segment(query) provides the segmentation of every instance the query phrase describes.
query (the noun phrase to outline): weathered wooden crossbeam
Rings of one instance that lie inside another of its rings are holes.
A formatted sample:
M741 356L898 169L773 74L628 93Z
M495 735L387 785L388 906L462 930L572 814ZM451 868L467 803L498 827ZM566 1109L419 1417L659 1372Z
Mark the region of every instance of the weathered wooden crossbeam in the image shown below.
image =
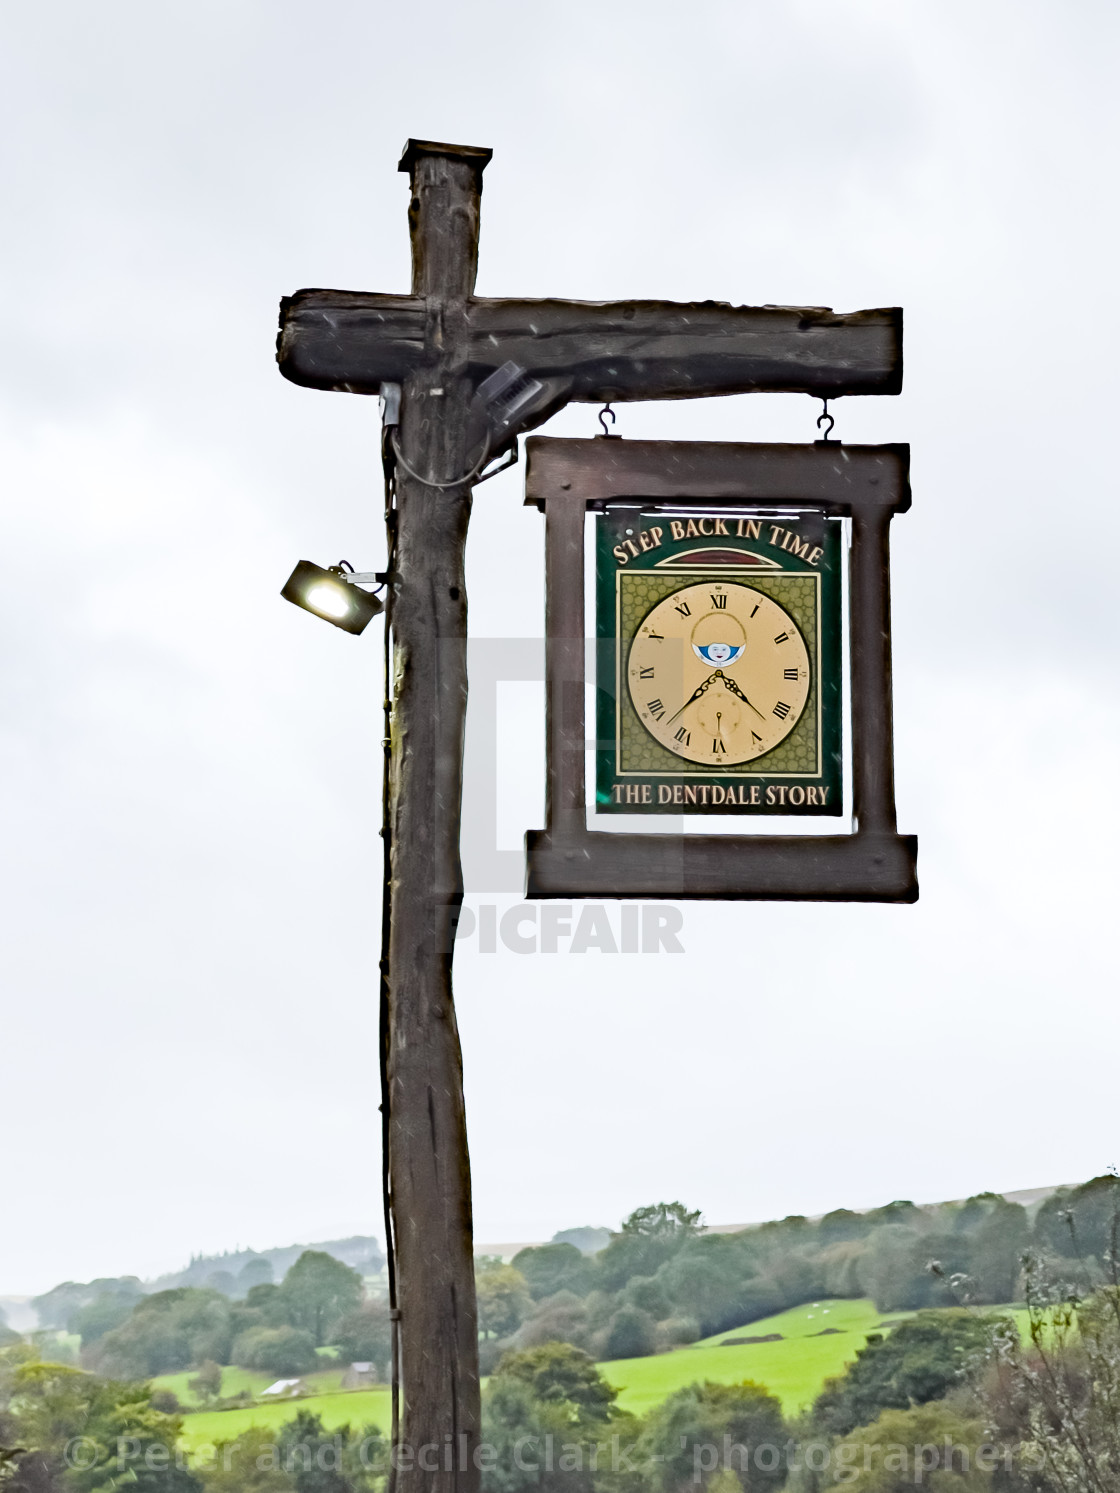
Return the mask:
M565 401L593 402L683 398L760 391L802 392L820 397L898 394L902 383L902 311L897 307L840 314L821 307L737 307L715 302L681 304L654 301L594 302L473 298L466 303L468 375L476 384L508 360L552 384ZM375 394L383 381L399 382L433 360L430 317L424 298L305 288L282 303L278 356L281 373L297 384L331 390Z

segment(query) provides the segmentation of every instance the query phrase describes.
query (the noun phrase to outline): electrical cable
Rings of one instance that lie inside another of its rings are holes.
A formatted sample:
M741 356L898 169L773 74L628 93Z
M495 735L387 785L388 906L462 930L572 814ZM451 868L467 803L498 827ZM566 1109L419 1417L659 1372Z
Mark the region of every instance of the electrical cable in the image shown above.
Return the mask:
M479 476L489 459L490 437L489 432L484 442L481 457L468 473L454 481L446 482L438 482L424 477L412 468L401 453L394 427L389 427L389 439L393 453L398 463L409 476L426 486L439 490L449 490L472 482Z
M391 1361L391 1412L390 1451L386 1493L395 1493L399 1438L400 1340L390 1163L390 1091L389 1068L391 1034L390 1019L390 956L392 848L392 828L390 820L390 776L392 765L392 653L391 640L393 588L388 582L385 587L383 737L382 835L383 841L383 872L379 1016L379 1059L381 1095L382 1193L390 1319ZM395 573L396 529L395 484L387 447L392 431L383 431L382 453L385 482L385 517L387 537L387 575Z

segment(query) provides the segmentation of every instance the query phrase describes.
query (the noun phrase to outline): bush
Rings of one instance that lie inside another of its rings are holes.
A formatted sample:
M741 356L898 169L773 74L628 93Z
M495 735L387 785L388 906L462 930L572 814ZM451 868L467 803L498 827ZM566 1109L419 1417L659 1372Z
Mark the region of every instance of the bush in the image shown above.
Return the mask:
M660 1336L667 1346L681 1346L696 1342L701 1336L699 1324L695 1318L684 1316L669 1317L658 1325Z
M833 1448L832 1459L840 1485L853 1483L858 1493L909 1493L925 1481L934 1489L960 1488L963 1493L982 1493L993 1486L992 1464L996 1459L990 1446L987 1470L977 1454L988 1442L984 1420L981 1416L963 1414L956 1408L943 1402L933 1402L907 1410L885 1411L872 1425L858 1428Z
M959 1311L925 1311L895 1327L888 1338L873 1334L844 1375L827 1382L812 1411L816 1425L833 1434L845 1436L857 1427L871 1424L884 1410L902 1410L942 1398L990 1353L996 1332L1007 1319L981 1318Z
M563 1406L571 1421L588 1422L609 1420L618 1391L606 1381L588 1354L566 1343L554 1342L525 1351L506 1354L497 1366L496 1377L516 1380L526 1385L537 1402Z
M621 1359L646 1356L654 1352L657 1345L657 1336L655 1323L648 1313L634 1307L623 1306L611 1318L603 1347L603 1356L607 1359Z
M293 1376L313 1371L319 1363L311 1333L295 1328L253 1328L240 1336L234 1346L234 1361L241 1367L259 1370L281 1376Z
M188 1381L188 1388L200 1400L206 1401L220 1397L222 1381L222 1368L210 1359L200 1365L197 1375Z
M634 1307L649 1314L656 1321L670 1316L671 1306L663 1282L660 1278L639 1276L631 1278L622 1292L623 1304Z
M586 1350L590 1345L590 1317L584 1302L572 1292L562 1291L541 1303L536 1313L521 1325L513 1339L518 1349L526 1349L552 1342L564 1342Z
M693 1384L678 1391L651 1411L640 1443L652 1489L664 1493L695 1487L701 1480L698 1469L702 1470L709 1485L721 1478L720 1488L731 1485L726 1473L730 1471L742 1488L758 1493L782 1486L787 1469L780 1458L772 1468L764 1467L755 1454L762 1446L783 1449L788 1435L779 1401L763 1387L747 1381L737 1385ZM715 1448L720 1454L716 1462L705 1462L701 1453L709 1453ZM749 1448L750 1462L740 1448ZM751 1469L739 1471L745 1461Z

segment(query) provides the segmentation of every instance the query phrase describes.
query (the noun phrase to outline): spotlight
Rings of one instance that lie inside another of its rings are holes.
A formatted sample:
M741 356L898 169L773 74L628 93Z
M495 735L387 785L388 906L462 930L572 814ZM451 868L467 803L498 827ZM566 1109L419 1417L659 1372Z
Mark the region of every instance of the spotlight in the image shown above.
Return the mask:
M372 618L384 608L378 597L359 588L357 582L372 578L365 575L357 576L345 560L335 567L324 568L307 561L300 561L280 593L286 599L352 634L360 634Z

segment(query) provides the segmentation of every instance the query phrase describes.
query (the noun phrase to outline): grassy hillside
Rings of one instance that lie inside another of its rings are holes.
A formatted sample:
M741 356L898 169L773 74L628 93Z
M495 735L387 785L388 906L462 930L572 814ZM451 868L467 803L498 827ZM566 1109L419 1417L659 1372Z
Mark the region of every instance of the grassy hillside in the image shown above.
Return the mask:
M620 1390L619 1405L626 1410L641 1414L681 1386L702 1379L731 1383L751 1378L769 1387L791 1412L814 1399L825 1379L841 1372L883 1318L869 1301L823 1301L817 1305L800 1307L666 1354L600 1364L604 1376ZM328 1428L374 1424L387 1431L390 1413L388 1388L338 1393L339 1371L306 1376L304 1381L314 1393L296 1402L265 1403L228 1411L201 1411L185 1417L183 1441L191 1451L219 1439L231 1440L249 1426L280 1426L295 1414L295 1404L319 1414ZM269 1377L229 1367L223 1371L222 1393L227 1396L246 1388L255 1394L269 1382ZM186 1406L195 1402L187 1390L187 1374L164 1377L154 1382L175 1392ZM780 1333L781 1341L723 1346L729 1338L767 1336Z
M641 1415L676 1390L699 1379L731 1384L749 1379L764 1385L780 1399L787 1413L794 1413L814 1400L825 1380L842 1372L864 1344L867 1334L879 1330L884 1318L869 1300L832 1300L795 1308L666 1354L600 1364L601 1373L620 1391L619 1406ZM728 1340L765 1337L780 1334L779 1341L729 1344ZM909 1314L900 1313L887 1320L896 1321Z
M735 1383L750 1379L766 1387L780 1399L787 1414L794 1414L814 1401L826 1379L841 1374L865 1342L867 1335L913 1314L897 1313L885 1318L869 1300L820 1300L719 1334L675 1351L642 1358L600 1363L602 1375L619 1390L619 1407L641 1415L679 1388L696 1381ZM304 1382L313 1393L297 1401L257 1404L229 1411L200 1411L185 1416L183 1442L190 1452L220 1440L232 1440L250 1426L278 1428L293 1417L298 1407L320 1415L326 1427L377 1425L387 1433L390 1421L389 1388L339 1392L340 1370L305 1376ZM223 1370L223 1394L230 1395L246 1388L255 1393L268 1384L271 1377L234 1368ZM183 1374L159 1378L155 1384L172 1389L186 1405L193 1403ZM1025 1311L1010 1311L1025 1330ZM734 1340L776 1338L768 1342Z

